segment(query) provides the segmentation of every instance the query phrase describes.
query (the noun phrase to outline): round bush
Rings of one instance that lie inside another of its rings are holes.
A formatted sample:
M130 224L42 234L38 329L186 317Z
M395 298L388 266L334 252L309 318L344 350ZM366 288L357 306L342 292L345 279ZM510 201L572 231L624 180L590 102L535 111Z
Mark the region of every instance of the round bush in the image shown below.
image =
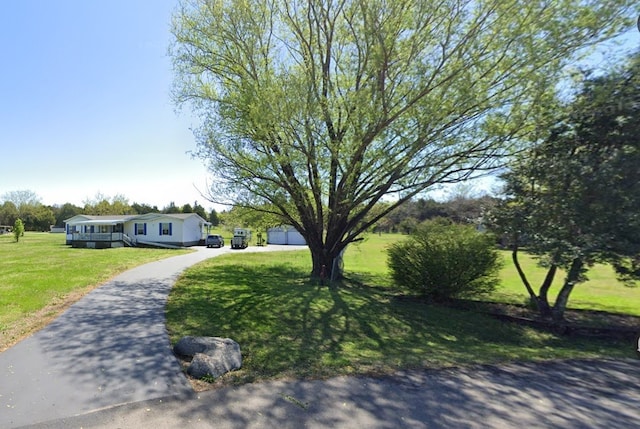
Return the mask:
M457 298L468 298L493 291L499 282L498 275L502 260L495 246L494 237L489 234L477 232L473 226L453 224L445 220L440 219L422 223L407 240L396 243L388 249L388 263L393 279L397 285L407 288L432 301L441 301Z

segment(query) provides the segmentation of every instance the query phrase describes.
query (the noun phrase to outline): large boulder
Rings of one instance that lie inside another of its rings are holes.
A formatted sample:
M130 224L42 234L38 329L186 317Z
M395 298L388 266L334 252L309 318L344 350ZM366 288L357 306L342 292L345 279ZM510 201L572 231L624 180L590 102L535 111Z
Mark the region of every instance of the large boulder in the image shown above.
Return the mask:
M242 365L242 358L239 344L233 340L228 338L212 337L196 337L189 336L181 338L174 347L174 352L178 355L192 357L192 361L187 369L187 373L196 378L201 378L207 376L212 376L216 378L230 371L239 369Z

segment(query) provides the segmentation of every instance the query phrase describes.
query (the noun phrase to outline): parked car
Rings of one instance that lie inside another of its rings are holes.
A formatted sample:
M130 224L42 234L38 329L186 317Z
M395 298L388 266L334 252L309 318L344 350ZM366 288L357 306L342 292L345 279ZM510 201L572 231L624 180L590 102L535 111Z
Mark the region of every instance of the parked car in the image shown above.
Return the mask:
M215 247L217 248L224 247L224 240L222 236L220 235L208 235L206 241L206 246L209 248Z

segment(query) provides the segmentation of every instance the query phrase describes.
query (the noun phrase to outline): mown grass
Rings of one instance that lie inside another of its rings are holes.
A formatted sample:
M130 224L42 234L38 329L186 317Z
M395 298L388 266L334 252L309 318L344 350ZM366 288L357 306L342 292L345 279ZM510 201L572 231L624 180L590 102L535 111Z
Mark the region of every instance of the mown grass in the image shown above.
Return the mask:
M627 286L617 280L613 269L610 265L597 264L587 272L588 281L578 284L571 294L568 306L573 309L596 310L640 316L640 283L636 282L632 287ZM527 299L528 295L511 260L511 252L503 251L505 265L501 272L501 286L491 297L493 301L523 304ZM535 259L523 252L519 252L519 260L532 286L537 291L546 274L546 269L538 266ZM563 283L566 273L560 269L555 276L554 282L549 294L549 299L554 299Z
M575 309L596 310L640 316L640 282L636 282L633 287L626 286L617 280L613 268L608 265L598 264L588 270L588 281L576 286L570 297L569 307ZM398 234L368 235L364 241L351 245L345 253L345 268L353 274L364 275L370 284L390 286L391 284L386 263L386 248L396 241L406 239L407 236ZM515 269L509 251L501 251L504 262L500 275L501 284L493 294L484 298L491 301L518 304L524 304L529 297ZM524 252L519 252L519 260L532 286L537 289L546 275L546 270L538 266L536 259ZM558 270L548 297L553 300L562 285L565 275L564 271Z
M32 316L52 305L56 306L53 312L60 311L56 305L64 304L67 296L73 293L84 293L119 273L138 265L187 252L182 250L126 248L95 250L91 249L75 249L65 245L65 234L58 234L26 232L17 244L12 235L0 235L0 350L41 324L42 315L34 319Z
M231 383L282 377L321 377L339 374L386 372L401 368L434 367L519 360L535 360L576 357L632 357L633 349L626 342L581 340L559 337L524 327L509 325L476 313L429 305L397 298L404 292L393 288L386 266L386 246L405 237L398 235L370 235L362 242L350 246L345 255L345 266L349 280L334 288L311 283L308 275L311 269L308 251L277 253L256 253L240 252L209 260L186 271L172 292L167 309L168 323L172 342L184 335L214 335L234 338L242 345L244 368L228 377ZM128 248L99 250L74 249L64 245L64 235L28 233L16 244L11 236L0 236L0 351L20 336L42 325L73 296L78 297L122 271L147 262L179 254L185 251ZM616 282L609 267L595 267L589 283L578 286L570 303L571 307L601 309L637 315L640 308L640 288L628 289ZM503 271L503 287L486 299L522 303L527 295L508 262ZM533 260L525 262L528 272L538 270Z
M397 237L382 236L380 240L371 237L360 246L353 246L345 255L345 267L349 279L334 287L322 286L309 280L310 258L307 250L299 252L225 255L199 264L186 271L172 290L167 307L168 327L172 343L185 335L219 336L233 338L241 345L244 360L242 370L225 375L226 382L236 383L282 377L313 378L343 374L384 373L403 368L439 367L521 360L537 360L563 358L633 357L633 348L624 342L561 337L522 326L507 324L478 313L431 305L400 298L388 279L383 248Z

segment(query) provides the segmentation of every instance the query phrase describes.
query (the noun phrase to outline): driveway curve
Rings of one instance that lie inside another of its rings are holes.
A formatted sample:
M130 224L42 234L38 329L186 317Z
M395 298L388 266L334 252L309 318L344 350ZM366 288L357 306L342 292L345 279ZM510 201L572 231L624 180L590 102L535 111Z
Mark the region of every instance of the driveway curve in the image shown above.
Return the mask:
M86 295L45 328L0 354L0 428L9 428L73 416L117 405L176 395L190 395L192 390L171 350L165 325L164 310L168 293L182 271L190 266L209 258L230 252L230 248L214 249L199 247L194 252L146 264L124 272ZM304 246L272 246L256 247L236 252L261 251L298 250Z
M0 354L0 428L56 429L74 427L113 429L120 428L324 428L328 427L379 428L411 427L422 428L523 428L636 428L640 422L640 360L561 361L440 370L403 371L387 378L339 377L327 380L305 381L276 381L194 393L172 353L165 326L164 309L168 293L180 273L190 265L231 250L198 248L196 252L144 265L121 274L85 296L44 329ZM240 251L296 250L302 247L269 246Z

